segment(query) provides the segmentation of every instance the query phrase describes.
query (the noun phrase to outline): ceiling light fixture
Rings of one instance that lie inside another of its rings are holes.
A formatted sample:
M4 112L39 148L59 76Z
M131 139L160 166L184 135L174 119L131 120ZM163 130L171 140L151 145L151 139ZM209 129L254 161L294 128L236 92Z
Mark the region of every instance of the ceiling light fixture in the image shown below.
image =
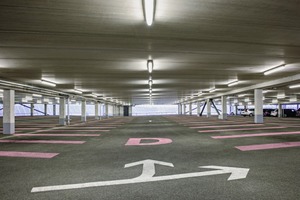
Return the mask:
M152 73L153 69L153 60L148 60L147 63L147 68L149 73Z
M72 91L78 94L82 94L82 91L77 89L75 89Z
M245 94L242 94L238 95L238 97L243 97L247 95Z
M289 86L290 89L299 88L300 86L300 84L295 84L297 85L293 85Z
M214 88L209 91L211 93L216 91L216 88Z
M38 94L34 94L31 96L36 97L42 97L42 95Z
M56 87L56 83L43 79L41 79L41 82L46 85L53 87Z
M151 87L153 83L153 81L151 80L149 80L149 86Z
M150 87L149 91L150 95L152 93L152 89Z
M264 74L264 75L268 75L276 72L284 69L286 64L282 64L282 65L277 66L271 69L265 71Z
M228 87L230 87L238 84L240 82L237 80L234 81L228 84Z
M144 7L146 22L148 26L151 26L153 22L154 18L154 12L155 0L144 0Z

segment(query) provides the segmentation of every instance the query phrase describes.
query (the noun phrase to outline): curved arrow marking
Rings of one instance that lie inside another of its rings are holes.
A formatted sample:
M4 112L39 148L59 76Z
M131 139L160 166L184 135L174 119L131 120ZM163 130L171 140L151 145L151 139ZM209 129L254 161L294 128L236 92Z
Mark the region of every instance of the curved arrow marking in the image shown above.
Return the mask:
M126 179L107 181L102 181L85 183L73 184L61 185L40 187L36 187L32 188L31 193L39 192L54 191L62 190L75 189L106 186L116 185L131 184L138 183L155 182L160 181L181 179L188 178L206 176L224 174L230 173L231 174L228 180L245 179L250 169L246 168L225 167L221 166L200 166L200 168L216 169L216 170L200 172L187 173L171 175L153 177L155 174L155 164L160 164L166 166L173 167L173 164L159 161L151 160L146 160L127 164L126 163L125 168L134 166L142 164L143 166L143 170L142 174L138 177L130 179Z

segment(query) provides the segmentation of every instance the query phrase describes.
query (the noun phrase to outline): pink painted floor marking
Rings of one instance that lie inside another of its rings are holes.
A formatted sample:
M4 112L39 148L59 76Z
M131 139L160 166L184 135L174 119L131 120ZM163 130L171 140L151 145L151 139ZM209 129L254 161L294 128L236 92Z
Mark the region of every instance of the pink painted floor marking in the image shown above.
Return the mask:
M0 140L0 143L22 143L39 144L83 144L87 141L71 141L55 140Z
M7 151L0 151L0 157L16 157L33 158L47 158L49 159L54 157L60 154L58 153L48 153L32 152L23 152Z
M159 145L172 143L172 140L168 138L130 138L125 145L128 146L140 146L155 145ZM148 143L143 143L142 141L144 140L154 140L154 142Z
M75 137L73 136L77 137L75 136L84 137L96 137L101 135L99 134L15 134L12 136L47 136L62 137Z
M215 126L206 126L192 127L188 127L194 129L211 128L226 127L234 127L249 126L261 126L265 124L244 124L242 125L238 124L240 125L234 124L236 125L225 125L217 126L219 125Z
M41 130L41 132L108 132L111 130L80 130L64 129L56 129L54 130Z
M270 149L285 148L294 147L298 147L300 146L300 142L283 142L285 143L280 143L264 144L256 145L240 146L239 146L234 147L242 151L246 151L261 150Z
M217 139L224 139L235 138L252 137L268 136L285 135L293 135L300 134L299 130L298 132L283 132L267 133L251 134L246 134L234 135L218 136L213 136L210 138Z
M270 129L278 129L287 128L285 127L262 127L260 128L249 128L233 129L221 129L217 130L217 129L213 130L209 130L197 131L201 133L217 132L233 131L249 130L255 130Z

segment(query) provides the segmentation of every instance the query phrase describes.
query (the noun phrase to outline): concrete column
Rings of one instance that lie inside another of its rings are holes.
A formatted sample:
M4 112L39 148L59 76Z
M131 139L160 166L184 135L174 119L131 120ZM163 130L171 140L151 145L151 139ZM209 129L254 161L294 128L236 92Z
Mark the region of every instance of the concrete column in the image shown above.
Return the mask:
M178 115L182 115L182 105L180 104L178 104Z
M98 121L99 117L99 103L97 102L95 102L95 119L97 119Z
M3 134L14 134L15 132L15 115L14 111L15 101L15 91L13 90L9 90L5 89L3 93Z
M192 115L192 103L190 103L189 106L189 115Z
M102 114L101 114L103 109L102 106L103 106L100 102L99 107L99 118L101 121Z
M44 104L44 115L47 116L47 104Z
M70 120L71 122L70 115L70 99L69 96L66 100L67 104L67 124L70 125Z
M207 111L207 117L211 117L211 103L210 99L207 99L207 103L206 107Z
M219 118L224 120L227 119L227 100L226 96L221 96L221 101L222 109L222 113L221 113Z
M186 115L186 106L187 105L183 104L183 115Z
M86 100L82 100L81 105L81 120L82 122L86 122Z
M29 104L31 105L30 108L30 116L34 116L34 103Z
M105 105L105 116L108 117L109 117L108 113L109 109L109 107L107 103Z
M56 104L53 104L53 116L57 115L56 114Z
M255 103L254 119L254 122L257 123L263 123L263 96L262 89L255 89L254 92L254 96L255 100L254 105Z
M238 105L236 103L235 108L235 115L238 115Z
M197 103L197 115L199 118L200 115L200 111L201 113L200 109L201 111L201 102L199 100Z
M59 124L62 125L66 125L66 98L64 97L60 97L59 102L59 112L60 110L59 117Z
M129 106L129 116L132 116L132 106Z
M278 103L278 118L281 118L283 115L282 108L282 104Z

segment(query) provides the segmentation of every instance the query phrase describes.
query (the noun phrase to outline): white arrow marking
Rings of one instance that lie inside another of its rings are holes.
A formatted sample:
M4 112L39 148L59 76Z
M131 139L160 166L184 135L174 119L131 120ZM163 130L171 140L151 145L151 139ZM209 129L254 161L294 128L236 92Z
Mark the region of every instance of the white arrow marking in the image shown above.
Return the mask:
M166 166L173 167L175 166L171 163L159 161L147 159L147 160L140 161L132 163L126 164L124 168L132 167L135 166L139 165L143 165L143 167L142 174L138 177L134 178L137 179L147 179L153 177L155 174L155 164L163 165Z
M202 166L199 168L204 168L219 169L217 170L208 171L202 172L186 173L180 174L170 175L154 177L149 177L147 176L136 178L119 180L94 182L74 184L60 185L53 186L37 187L32 188L31 192L33 193L38 192L55 191L62 190L75 189L95 187L105 186L118 185L129 184L149 182L154 182L158 181L171 180L188 178L206 176L222 174L231 173L230 177L227 179L230 180L244 179L247 175L249 170L250 169L246 168L224 167L220 166ZM132 162L131 164L128 164L133 166Z

